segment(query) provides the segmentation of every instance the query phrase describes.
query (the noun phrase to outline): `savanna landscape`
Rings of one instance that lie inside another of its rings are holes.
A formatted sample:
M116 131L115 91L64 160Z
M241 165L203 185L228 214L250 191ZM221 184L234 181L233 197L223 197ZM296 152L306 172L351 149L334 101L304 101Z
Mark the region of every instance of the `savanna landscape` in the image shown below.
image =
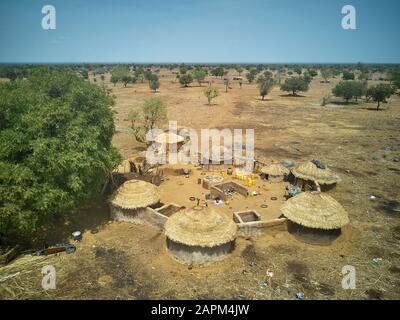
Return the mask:
M19 247L18 257L0 267L0 299L297 299L302 292L304 299L398 299L400 295L400 219L399 175L400 171L400 95L399 65L359 64L126 64L23 66L3 66L0 87L0 167L0 220L2 248ZM144 133L154 127L168 130L168 120L177 122L178 128L255 129L255 159L261 163L288 161L296 165L314 159L319 159L341 178L341 182L327 193L339 202L347 212L350 222L343 230L341 237L328 246L310 245L299 241L285 230L266 230L259 236L237 236L234 252L224 260L201 266L186 265L172 259L166 249L164 229L149 225L115 221L110 213L109 200L118 185L118 177L129 179L129 173L120 169L124 161L142 156L147 147ZM42 266L53 265L57 273L57 287L53 290L42 290ZM77 251L35 256L31 254L60 242L73 243ZM342 286L342 268L349 265L356 269L356 287L346 291ZM73 241L70 235L79 229L83 240Z

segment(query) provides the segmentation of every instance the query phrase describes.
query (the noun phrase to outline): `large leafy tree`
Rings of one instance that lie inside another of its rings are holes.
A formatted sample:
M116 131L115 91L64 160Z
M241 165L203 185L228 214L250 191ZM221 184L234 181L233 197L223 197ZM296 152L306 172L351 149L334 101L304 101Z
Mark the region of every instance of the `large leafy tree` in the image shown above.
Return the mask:
M360 96L360 89L361 91L360 85L356 83L358 82L352 81L342 81L336 85L332 90L332 93L337 97L342 97L346 102L347 105L349 101L355 97Z
M145 101L143 107L144 124L146 131L153 129L154 129L156 124L167 118L167 111L166 107L164 103L161 99L157 97L153 97L146 100Z
M332 77L333 73L332 75L332 70L328 68L325 68L321 70L321 76L324 80L324 83L327 83L329 78Z
M264 97L270 92L274 85L274 81L273 77L271 73L267 71L263 75L259 76L257 80L257 84L259 89L260 96L262 97L262 100L264 100Z
M160 83L159 78L157 74L155 74L149 73L151 74L147 74L147 78L149 82L149 88L155 92L156 92L159 87L160 87Z
M295 96L297 92L304 92L308 91L309 87L309 82L307 82L307 80L302 77L291 77L286 79L284 83L280 86L282 91L291 92L293 96Z
M201 86L202 80L203 82L206 76L207 76L207 72L206 70L201 68L198 68L194 70L192 74L194 79L198 82L199 86Z
M387 84L378 84L378 85L368 88L367 92L367 96L372 98L372 100L378 103L377 106L377 110L379 110L381 101L382 102L386 102L386 99L390 98L390 97L395 91L393 87L391 85Z
M76 208L100 192L110 172L120 161L119 153L110 143L115 130L112 107L114 103L113 98L100 87L93 85L74 74L66 71L54 71L44 68L38 68L26 79L0 84L0 231L7 235L14 236L31 235L53 217L61 216Z
M214 68L211 72L212 75L216 77L221 77L221 78L223 77L225 73L225 69L221 66L220 67Z
M343 74L343 80L355 80L355 76L354 73L348 71L344 71Z
M189 84L193 82L193 78L191 74L189 73L181 75L180 74L179 80L180 84L185 87L188 87Z

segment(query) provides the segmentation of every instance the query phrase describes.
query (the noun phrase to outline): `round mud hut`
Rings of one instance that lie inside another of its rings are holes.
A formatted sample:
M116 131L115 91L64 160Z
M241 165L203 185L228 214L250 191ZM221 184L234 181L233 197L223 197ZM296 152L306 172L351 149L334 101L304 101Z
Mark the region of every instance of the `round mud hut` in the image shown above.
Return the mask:
M165 225L166 242L168 251L173 258L181 262L188 264L202 264L222 260L234 249L237 227L233 221L209 208L210 207L196 206L195 207L176 213L169 217Z
M286 176L290 173L290 170L281 164L277 163L275 163L261 168L261 173L266 177L268 181L273 182L280 182L284 180Z
M291 170L295 178L295 185L299 187L305 191L317 190L324 191L328 190L333 187L339 182L341 181L340 177L333 172L328 168L320 162L309 161L301 164L297 166Z
M327 194L315 190L310 192L304 192L289 199L282 205L280 211L288 220L288 231L299 240L311 244L328 245L341 235L341 228L349 223L349 219L346 211L336 200Z
M146 208L158 204L160 200L160 197L156 186L147 182L139 180L128 180L119 187L113 195L110 202L111 214L114 219L120 221L126 221L139 223L143 223L143 217L146 213Z

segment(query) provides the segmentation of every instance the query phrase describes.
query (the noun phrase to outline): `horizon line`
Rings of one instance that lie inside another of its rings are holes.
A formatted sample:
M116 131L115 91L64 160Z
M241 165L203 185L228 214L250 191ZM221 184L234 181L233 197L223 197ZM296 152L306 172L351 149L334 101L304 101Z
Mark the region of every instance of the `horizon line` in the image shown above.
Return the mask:
M360 64L369 65L400 65L400 62L364 62L360 61L356 62L179 62L175 61L171 62L166 61L164 62L145 62L123 61L119 62L101 61L92 62L88 61L70 62L31 62L0 62L0 65L22 65L26 64L35 65L56 65L89 64L153 64L157 65L166 64L198 64L221 65L221 64L228 65L268 65L280 65L284 64L295 65L308 65L306 64L316 65L320 64L324 65L343 65L347 64L354 65Z

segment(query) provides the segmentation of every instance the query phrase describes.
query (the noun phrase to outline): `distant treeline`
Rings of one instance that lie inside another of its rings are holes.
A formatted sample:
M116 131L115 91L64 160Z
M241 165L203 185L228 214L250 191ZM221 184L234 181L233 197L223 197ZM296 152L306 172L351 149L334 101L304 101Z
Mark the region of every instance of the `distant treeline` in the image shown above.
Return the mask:
M100 74L107 73L118 65L127 67L132 70L139 68L143 68L147 69L154 68L163 68L171 70L183 67L189 71L199 67L212 69L220 67L225 69L242 68L248 71L255 68L259 72L264 70L277 71L290 71L294 72L299 69L314 70L326 70L324 69L334 70L340 73L347 71L353 71L358 70L362 72L366 72L373 73L377 72L382 73L388 73L400 69L400 64L365 64L361 63L351 64L291 64L287 63L281 64L254 64L250 63L236 64L226 63L228 64L200 63L174 63L170 64L162 63L122 63L120 64L50 64L45 65L52 70L67 70L75 72L86 78L89 72ZM27 76L39 65L31 64L4 64L0 66L0 77L14 80L18 78L22 78Z

